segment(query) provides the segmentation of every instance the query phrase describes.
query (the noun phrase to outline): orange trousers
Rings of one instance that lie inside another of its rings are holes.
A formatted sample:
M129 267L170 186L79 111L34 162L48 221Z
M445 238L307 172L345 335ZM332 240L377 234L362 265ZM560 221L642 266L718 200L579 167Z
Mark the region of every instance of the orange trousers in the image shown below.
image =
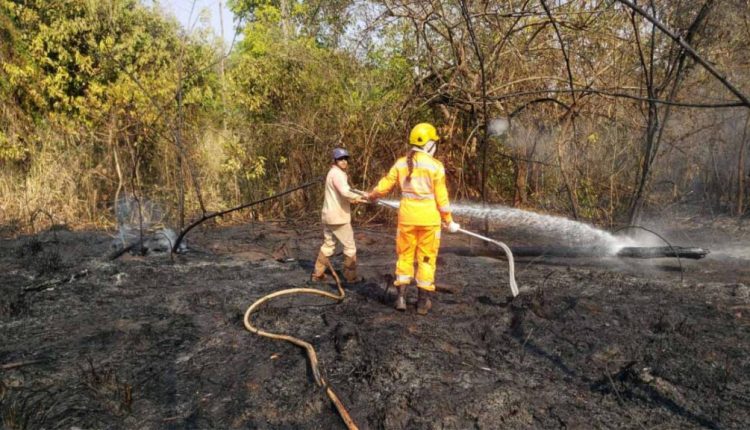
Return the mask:
M413 277L416 281L417 287L429 291L435 291L434 280L435 276L437 255L439 250L441 230L440 226L427 226L399 225L397 230L396 245L398 257L395 274L396 278L395 285L408 285ZM415 277L415 261L417 266Z

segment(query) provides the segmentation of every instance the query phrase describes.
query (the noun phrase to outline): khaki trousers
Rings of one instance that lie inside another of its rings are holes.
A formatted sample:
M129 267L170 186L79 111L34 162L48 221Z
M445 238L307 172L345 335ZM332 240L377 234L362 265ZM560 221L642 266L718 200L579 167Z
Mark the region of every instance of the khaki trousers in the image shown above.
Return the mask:
M343 252L345 256L354 257L356 254L356 248L354 239L354 235L351 223L346 224L332 225L324 224L324 242L320 249L323 254L328 257L332 256L335 253L336 239L343 245Z

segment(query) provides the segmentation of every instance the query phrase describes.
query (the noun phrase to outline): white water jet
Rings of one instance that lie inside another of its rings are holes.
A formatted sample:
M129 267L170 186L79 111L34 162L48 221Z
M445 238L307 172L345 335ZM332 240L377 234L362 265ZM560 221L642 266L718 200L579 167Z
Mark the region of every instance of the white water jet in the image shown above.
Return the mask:
M504 225L526 230L565 240L567 244L574 245L601 248L603 252L609 255L614 255L623 247L636 245L633 241L627 238L617 237L605 231L584 223L557 216L538 214L530 211L498 205L492 205L470 204L451 204L453 215L481 219L488 219L492 221L499 222ZM388 200L384 202L398 206L399 202L394 200Z

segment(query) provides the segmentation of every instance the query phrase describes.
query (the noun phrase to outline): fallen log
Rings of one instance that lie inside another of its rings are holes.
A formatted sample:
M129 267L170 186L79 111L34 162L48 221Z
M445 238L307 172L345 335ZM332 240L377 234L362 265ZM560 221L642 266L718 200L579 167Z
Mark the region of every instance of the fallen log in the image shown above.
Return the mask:
M701 259L711 252L706 249L696 247L662 246L660 247L625 247L619 250L616 255L620 257L648 259L653 258L672 258Z

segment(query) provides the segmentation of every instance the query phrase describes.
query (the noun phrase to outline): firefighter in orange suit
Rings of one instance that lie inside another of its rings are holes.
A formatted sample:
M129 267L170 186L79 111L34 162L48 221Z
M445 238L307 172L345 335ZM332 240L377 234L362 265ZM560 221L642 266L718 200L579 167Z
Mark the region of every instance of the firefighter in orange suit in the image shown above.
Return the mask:
M372 201L388 194L397 184L400 188L401 194L396 242L398 258L395 271L396 277L395 285L398 293L395 308L402 311L406 309L406 288L414 278L418 289L417 314L426 315L432 306L430 296L435 290L434 280L441 233L441 224L454 234L461 227L453 221L446 185L444 165L434 157L439 137L434 126L428 123L419 123L410 131L409 142L412 150L405 156L398 159L387 174L366 197ZM415 260L417 266L415 275Z

